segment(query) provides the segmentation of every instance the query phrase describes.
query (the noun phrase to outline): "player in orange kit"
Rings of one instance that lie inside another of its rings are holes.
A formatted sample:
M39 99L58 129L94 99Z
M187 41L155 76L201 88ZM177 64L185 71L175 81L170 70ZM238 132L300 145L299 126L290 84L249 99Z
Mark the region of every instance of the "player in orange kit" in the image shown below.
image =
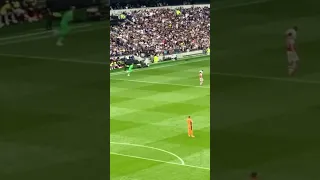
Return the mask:
M195 137L193 134L193 122L191 118L191 116L188 116L187 122L188 126L188 136L191 137Z

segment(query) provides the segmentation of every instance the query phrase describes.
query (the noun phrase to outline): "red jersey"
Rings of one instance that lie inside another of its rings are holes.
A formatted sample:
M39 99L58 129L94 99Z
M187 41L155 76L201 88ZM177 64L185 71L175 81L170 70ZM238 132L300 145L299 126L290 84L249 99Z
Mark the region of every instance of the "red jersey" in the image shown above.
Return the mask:
M295 45L295 41L291 38L287 38L287 43L286 41L287 46L287 48L286 46L287 51L293 52L296 51Z

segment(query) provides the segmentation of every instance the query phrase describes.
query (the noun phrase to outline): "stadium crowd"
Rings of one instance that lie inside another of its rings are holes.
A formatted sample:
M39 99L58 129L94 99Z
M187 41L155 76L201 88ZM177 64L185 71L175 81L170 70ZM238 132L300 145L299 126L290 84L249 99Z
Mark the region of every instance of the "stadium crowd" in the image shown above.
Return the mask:
M40 8L38 8L36 0L6 0L2 1L0 0L0 28L5 27L3 26L8 26L11 24L15 24L21 22L27 21L28 22L33 22L37 21L42 18L41 11L40 13Z
M186 52L194 50L202 50L208 48L210 45L210 9L207 7L193 7L191 8L180 8L176 10L165 8L142 10L124 13L126 18L120 24L111 26L110 43L110 56L115 57L125 55L130 55L145 56L157 54L163 55L181 52Z
M139 0L135 1L117 1L111 2L110 10L127 9L137 8L154 7L159 7L173 5L181 5L181 4L185 5L189 5L194 3L193 0L187 0L179 1L181 0L176 1L158 0Z

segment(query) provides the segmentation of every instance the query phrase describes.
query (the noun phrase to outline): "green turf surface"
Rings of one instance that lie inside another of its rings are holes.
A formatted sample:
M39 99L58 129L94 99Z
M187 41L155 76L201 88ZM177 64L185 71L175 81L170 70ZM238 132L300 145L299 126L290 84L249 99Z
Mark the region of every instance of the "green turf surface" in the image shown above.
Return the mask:
M195 180L201 179L206 180L210 178L210 101L209 57L208 56L191 59L158 65L154 65L148 68L135 70L129 78L124 72L116 72L111 74L111 85L110 83L111 103L110 107L111 121L110 134L111 144L110 154L111 162L111 180L118 180L122 179L131 180L146 180L150 179L155 180L178 180L182 179ZM188 115L191 115L194 121L194 128L195 138L189 138L187 135L186 119ZM200 69L204 70L205 86L199 86L198 73Z
M18 41L0 39L0 112L1 116L0 125L0 179L7 180L19 180L24 179L29 180L69 180L73 179L90 180L104 180L108 178L108 129L109 125L108 118L109 81L108 76L108 66L101 63L107 61L108 45L108 32L106 26L71 33L66 39L64 47L55 47L56 38L50 35L40 38L36 35L28 38L20 37Z
M318 49L320 42L319 30L320 12L319 6L320 2L315 0L296 1L282 0L277 0L244 5L245 1L225 0L216 1L216 10L212 10L212 34L211 38L213 42L212 61L212 76L211 80L213 89L211 107L212 111L211 132L212 136L211 155L213 159L211 167L213 179L220 180L246 180L250 171L255 170L261 174L261 179L284 180L320 179L317 169L320 161L320 134L318 128L320 124L320 78L318 54ZM297 37L298 53L301 59L301 67L296 77L287 78L287 62L285 48L284 32L294 25L300 26Z

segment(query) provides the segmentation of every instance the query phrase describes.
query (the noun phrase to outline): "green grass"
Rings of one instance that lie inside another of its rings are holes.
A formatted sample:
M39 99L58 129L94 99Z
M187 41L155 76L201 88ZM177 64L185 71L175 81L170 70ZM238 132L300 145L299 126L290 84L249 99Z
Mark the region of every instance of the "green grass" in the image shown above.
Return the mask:
M260 173L262 179L283 180L320 179L317 169L320 158L320 134L318 129L320 113L320 79L318 55L317 51L320 44L319 27L320 13L319 2L315 0L296 1L282 0L261 2L243 6L236 6L251 1L237 0L217 0L212 11L212 53L211 62L205 59L188 63L175 63L169 66L161 65L157 68L134 71L129 78L122 73L111 73L111 128L111 180L145 180L209 179L209 166L212 172L212 179L223 180L245 180L250 172L254 170ZM106 30L97 28L96 30L74 33L67 39L65 48L59 48L54 45L55 39L48 36L38 39L32 37L17 40L0 40L0 99L0 179L12 180L29 179L37 180L108 179L107 150L108 135L106 129L109 125L107 114L109 92L107 67L102 64L107 58L108 48ZM288 78L283 35L286 29L294 25L299 25L298 40L298 50L301 60L301 67L296 77ZM189 113L194 118L196 139L189 139L186 134L186 117ZM201 68L205 71L205 88L199 88L197 74ZM209 91L209 74L211 70L212 95ZM186 163L183 167L180 158Z
M318 129L320 114L320 78L318 54L318 49L320 42L319 30L320 12L319 8L312 8L320 5L319 1L313 0L298 1L280 0L275 0L238 7L212 10L212 27L211 38L213 42L211 66L213 91L211 105L212 111L211 132L212 136L211 155L213 159L211 167L213 179L220 180L245 180L253 169L261 174L261 179L284 180L320 179L317 169L320 159L320 134ZM298 53L301 59L301 67L296 77L287 78L287 62L285 48L284 31L295 25L299 26L298 36ZM221 0L216 3L216 8L236 5L245 1Z
M108 178L108 151L107 144L109 135L107 129L109 127L108 116L109 87L108 66L98 63L107 61L108 36L107 28L102 27L82 32L74 32L66 39L64 47L55 47L56 38L48 36L37 39L38 35L26 38L17 38L21 41L0 40L0 112L1 116L0 125L0 179L11 180L31 179L36 180L69 180L73 179L92 180L104 180ZM83 63L78 63L74 61L83 61Z
M111 179L114 180L126 179L131 180L141 179L164 180L174 180L181 179L196 180L201 179L205 180L210 178L210 101L210 89L209 68L210 62L208 57L200 57L186 61L167 63L152 66L148 68L134 71L129 78L124 72L116 72L111 74L111 82L110 86L111 96L111 108L111 125L110 129L111 149ZM187 136L186 119L188 115L191 115L194 121L194 131L196 138L192 139ZM203 87L199 86L198 73L202 68L205 73L205 84Z

